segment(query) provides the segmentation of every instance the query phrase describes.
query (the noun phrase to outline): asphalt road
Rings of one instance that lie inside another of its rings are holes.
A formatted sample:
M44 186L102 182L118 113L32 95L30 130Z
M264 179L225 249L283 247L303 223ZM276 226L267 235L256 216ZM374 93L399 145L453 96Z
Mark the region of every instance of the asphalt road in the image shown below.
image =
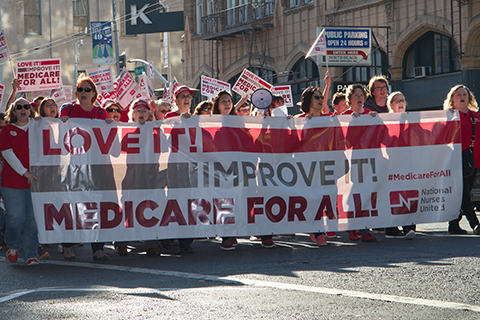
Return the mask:
M5 258L5 248L0 250L0 319L219 319L468 319L480 319L480 238L470 232L464 236L451 236L446 233L446 223L417 226L420 230L414 240L386 239L383 234L376 235L379 241L373 244L349 241L347 233L339 233L343 238L328 240L328 247L316 247L305 233L274 239L277 245L276 249L263 249L258 242L240 239L236 251L226 252L219 249L220 239L193 243L195 253L181 256L176 253L178 246L156 258L145 256L143 243L132 243L128 257L119 257L110 245L106 246L110 259L104 262L93 262L89 244L75 249L78 259L66 262L53 244L47 248L52 255L51 259L36 267L27 267L21 262L12 265ZM468 229L465 220L461 225Z

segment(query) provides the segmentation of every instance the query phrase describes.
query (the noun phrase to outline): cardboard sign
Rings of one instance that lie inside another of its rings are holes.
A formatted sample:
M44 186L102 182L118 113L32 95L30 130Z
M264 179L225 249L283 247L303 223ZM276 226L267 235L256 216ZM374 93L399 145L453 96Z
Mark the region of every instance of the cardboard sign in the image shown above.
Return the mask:
M239 94L243 97L248 97L256 90L260 88L265 88L272 91L273 86L252 72L246 69L245 68L231 90Z
M18 92L22 92L44 90L49 90L60 89L62 85L61 76L61 59L50 59L48 60L42 60L20 61L16 62L16 74L19 81L19 85Z
M9 53L5 37L2 29L2 31L0 34L0 64L9 60L10 59L9 54Z
M224 90L229 91L230 93L231 88L230 84L219 80L202 75L201 78L201 93L204 97L205 96L212 98L216 98L215 97L219 91Z
M94 68L86 70L87 75L92 78L97 87L98 94L97 101L100 105L105 99L110 99L114 100L116 95L115 90L113 83L113 78L112 73L110 67L105 67L101 68Z
M142 98L149 99L143 94L142 90L125 68L123 68L116 80L117 85L116 90L116 97L117 101L123 108L127 108L130 103L135 99L144 97Z
M293 107L293 97L290 85L286 85L284 86L277 86L273 88L272 93L274 95L278 95L283 97L285 102L285 106L288 107Z
M317 38L307 54L305 58L306 59L309 57L319 55L327 55L327 51L325 35L325 29L323 29Z

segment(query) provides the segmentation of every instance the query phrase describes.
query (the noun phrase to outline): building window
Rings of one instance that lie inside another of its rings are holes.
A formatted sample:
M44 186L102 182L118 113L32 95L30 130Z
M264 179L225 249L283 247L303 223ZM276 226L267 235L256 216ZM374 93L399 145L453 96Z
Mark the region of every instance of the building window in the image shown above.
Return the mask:
M290 0L290 8L295 8L299 6L300 4L300 0Z
M41 29L41 6L40 1L36 0L24 0L24 27L25 31L24 31L26 35L41 35L42 30Z
M378 75L384 75L388 74L388 68L387 57L384 51L377 47L378 48L373 48L371 56L372 66L366 67L345 67L343 71L347 73L344 76L345 81L350 82L368 82L373 76Z
M235 14L236 0L227 0L227 25L231 26L236 24Z
M73 0L73 30L75 34L83 34L88 33L89 21L89 4L88 0Z
M452 55L452 51L457 50L456 46L452 47L453 40L449 37L435 32L428 32L421 37L406 50L403 63L404 73L404 78L408 78L421 77L431 75L448 73L460 70L459 60Z
M292 68L288 78L290 84L291 82L292 94L294 97L294 101L299 101L302 91L309 86L319 86L318 78L319 80L319 74L318 67L315 62L311 59L307 59L301 58L295 64Z

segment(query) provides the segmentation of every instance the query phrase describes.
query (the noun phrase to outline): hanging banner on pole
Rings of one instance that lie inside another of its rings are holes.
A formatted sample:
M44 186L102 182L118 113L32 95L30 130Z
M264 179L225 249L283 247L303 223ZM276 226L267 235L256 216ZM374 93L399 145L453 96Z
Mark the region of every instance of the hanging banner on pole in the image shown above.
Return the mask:
M103 65L106 64L115 64L112 46L112 34L111 23L108 21L92 21L91 24L92 44L93 64Z

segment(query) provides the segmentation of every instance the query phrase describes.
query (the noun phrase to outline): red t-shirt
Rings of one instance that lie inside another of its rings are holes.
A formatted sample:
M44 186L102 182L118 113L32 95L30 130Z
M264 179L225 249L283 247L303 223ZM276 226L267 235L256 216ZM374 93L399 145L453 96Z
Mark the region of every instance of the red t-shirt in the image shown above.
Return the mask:
M304 113L294 116L298 118L303 118L308 117L306 116L310 113ZM328 116L325 114L321 113L320 117L321 116ZM330 115L329 113L328 115Z
M26 169L29 170L29 152L28 129L25 131L12 124L8 124L3 129L0 135L0 152L5 150L12 149L14 153ZM25 189L30 188L27 178L20 176L4 159L4 166L2 175L1 186L6 188L19 189Z
M350 109L345 110L342 114L343 115L353 114L354 111ZM366 108L363 108L364 110L363 114L367 114L372 112L372 111Z
M74 105L69 105L65 107L61 110L60 117L64 116L68 116L70 118L77 118L94 119L98 119L103 120L108 118L108 116L107 112L103 109L99 107L94 106L94 107L91 111L87 111L83 110L79 104L72 104Z

